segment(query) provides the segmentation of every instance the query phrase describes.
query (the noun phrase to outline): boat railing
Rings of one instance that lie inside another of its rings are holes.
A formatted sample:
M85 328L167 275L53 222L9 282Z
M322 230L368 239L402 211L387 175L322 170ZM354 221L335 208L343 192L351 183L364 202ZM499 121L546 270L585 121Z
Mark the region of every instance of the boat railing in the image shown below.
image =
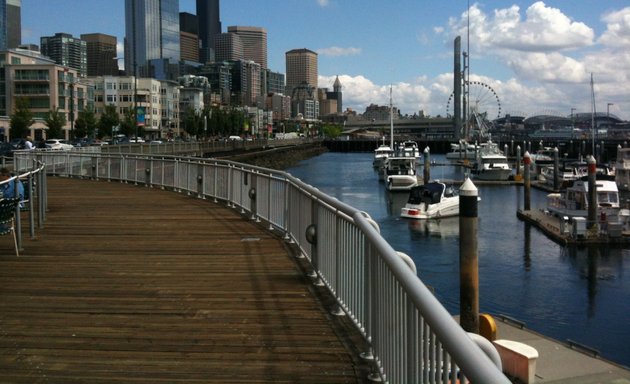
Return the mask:
M35 159L45 164L47 173L51 175L123 182L171 190L198 198L226 204L252 220L264 222L273 231L279 231L311 265L317 280L325 285L336 300L337 312L347 315L370 347L363 355L373 361L374 378L395 383L453 383L457 381L461 383L510 383L501 371L460 326L392 247L379 233L377 224L366 214L327 195L287 173L224 160L174 156L84 153L73 151L55 153L32 151L16 155L16 168L30 164Z

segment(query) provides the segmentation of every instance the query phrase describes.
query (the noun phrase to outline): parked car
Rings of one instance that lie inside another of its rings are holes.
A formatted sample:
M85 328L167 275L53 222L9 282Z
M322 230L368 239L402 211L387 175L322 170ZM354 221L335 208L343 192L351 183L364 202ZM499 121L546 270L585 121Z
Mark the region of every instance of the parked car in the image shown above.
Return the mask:
M47 149L60 150L70 150L74 148L73 144L69 144L66 140L60 139L48 139L45 141L45 145Z

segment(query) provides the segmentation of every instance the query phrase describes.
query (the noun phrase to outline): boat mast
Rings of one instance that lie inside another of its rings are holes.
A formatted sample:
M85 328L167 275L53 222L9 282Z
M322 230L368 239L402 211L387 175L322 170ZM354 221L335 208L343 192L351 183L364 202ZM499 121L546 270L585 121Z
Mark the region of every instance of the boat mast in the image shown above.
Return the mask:
M595 99L594 86L593 73L591 73L591 78L590 82L591 88L591 94L592 110L591 123L592 145L592 155L594 159L595 157L595 134L596 130L595 129L595 112L596 114L595 105Z
M392 87L390 84L390 147L393 151L394 147L394 136L393 117L393 112L392 93Z

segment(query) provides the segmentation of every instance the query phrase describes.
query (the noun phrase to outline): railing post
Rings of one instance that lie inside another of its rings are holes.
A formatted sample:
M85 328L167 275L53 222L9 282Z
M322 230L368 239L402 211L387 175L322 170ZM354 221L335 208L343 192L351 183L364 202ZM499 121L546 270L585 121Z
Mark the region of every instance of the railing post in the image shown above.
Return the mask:
M205 186L204 179L204 168L203 164L200 163L197 168L197 197L200 198L204 198L204 184Z
M253 172L251 175L251 184L250 188L248 192L248 197L250 198L251 216L250 215L251 220L255 220L256 222L260 222L260 220L257 214L257 192L256 188L257 182L257 178L256 176Z

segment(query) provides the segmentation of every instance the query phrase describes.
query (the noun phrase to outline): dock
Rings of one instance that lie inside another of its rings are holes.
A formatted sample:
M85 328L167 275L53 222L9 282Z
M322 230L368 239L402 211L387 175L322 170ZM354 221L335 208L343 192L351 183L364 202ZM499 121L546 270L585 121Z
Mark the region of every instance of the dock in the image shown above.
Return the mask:
M624 230L621 235L616 237L600 234L581 236L576 236L571 233L570 224L564 224L560 218L544 210L539 209L523 210L518 208L517 213L518 218L534 226L540 230L551 239L562 245L597 245L626 246L630 245L630 232Z
M48 213L44 228L37 231L37 238L31 239L25 229L23 251L15 257L11 236L0 236L0 381L4 383L244 383L363 383L369 373L357 349L361 341L343 317L333 317L324 309L332 307L324 290L314 286L282 237L243 217L238 210L178 193L125 183L48 177Z
M556 384L630 384L630 370L626 367L619 365L598 357L597 352L575 343L568 342L564 343L555 340L528 329L521 323L499 315L494 317L497 325L497 338L506 339L524 343L536 349L539 354L536 365L535 383Z
M367 349L361 337L345 317L331 316L332 298L307 277L307 267L282 236L240 214L239 210L181 193L125 183L48 177L48 212L45 224L34 239L25 236L20 258L14 255L10 236L0 236L0 375L2 383L255 383L368 383L369 366L359 355ZM498 321L499 337L527 343L539 351L536 383L630 384L629 370L512 324Z

